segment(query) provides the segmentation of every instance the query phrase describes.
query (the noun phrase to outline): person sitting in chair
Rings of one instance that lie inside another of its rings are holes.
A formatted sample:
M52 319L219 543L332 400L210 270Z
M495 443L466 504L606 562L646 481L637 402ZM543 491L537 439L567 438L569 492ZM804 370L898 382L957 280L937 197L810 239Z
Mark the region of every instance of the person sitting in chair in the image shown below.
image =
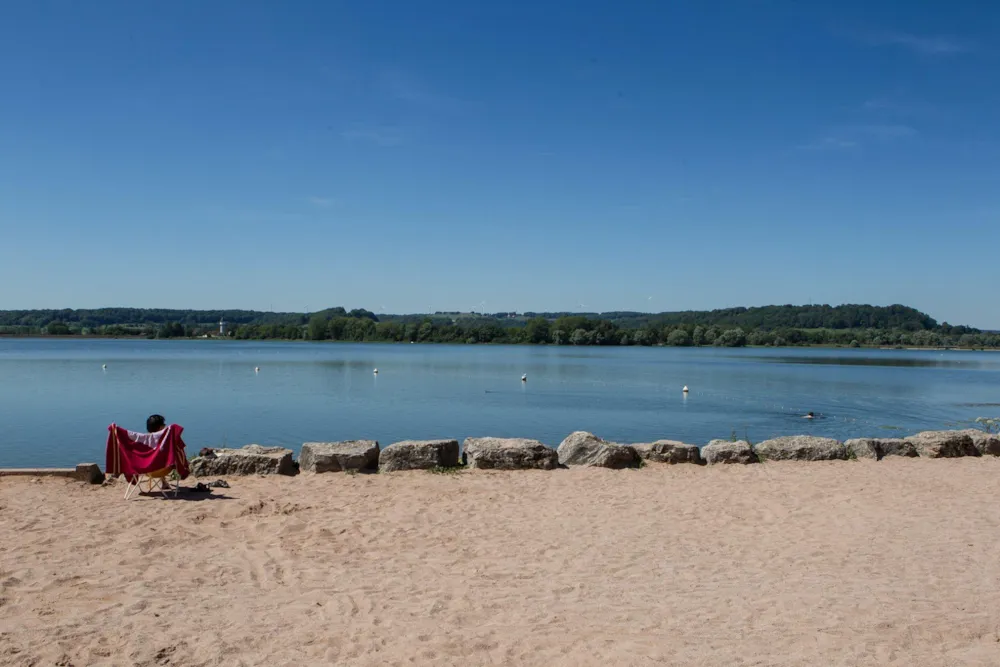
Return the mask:
M148 433L156 433L166 428L165 419L162 415L154 414L147 418L146 425ZM162 483L164 490L169 490L170 486L165 477L162 481Z
M152 433L160 431L166 427L165 418L161 415L155 414L148 417L146 424L148 433Z

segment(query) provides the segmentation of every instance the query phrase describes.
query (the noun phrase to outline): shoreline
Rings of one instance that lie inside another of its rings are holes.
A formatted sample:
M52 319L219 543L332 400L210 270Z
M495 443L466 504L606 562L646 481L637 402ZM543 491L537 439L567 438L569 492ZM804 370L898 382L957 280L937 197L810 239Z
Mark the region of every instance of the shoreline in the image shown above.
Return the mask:
M366 341L283 339L279 338L257 339L239 339L231 337L191 337L151 338L143 336L67 335L42 335L0 334L0 340L11 339L30 340L103 340L139 341L162 342L168 341L213 342L270 343L341 344L364 345L432 345L441 346L498 347L508 346L512 347L603 348L658 348L681 349L824 349L901 351L1000 352L1000 348L978 347L973 348L945 346L940 347L859 345L859 347L837 344L769 345L744 345L735 347L708 345L699 345L674 346L661 344L645 346L641 345L558 345L550 343L470 343L454 341L445 342L423 341Z

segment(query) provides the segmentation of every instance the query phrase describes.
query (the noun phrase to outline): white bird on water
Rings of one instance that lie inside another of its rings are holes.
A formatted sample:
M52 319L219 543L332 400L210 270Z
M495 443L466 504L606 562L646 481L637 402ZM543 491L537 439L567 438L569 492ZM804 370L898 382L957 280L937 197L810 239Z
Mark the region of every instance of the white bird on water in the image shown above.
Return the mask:
M685 393L689 393L689 390L688 386L685 385L682 390L684 394Z
M377 375L379 372L377 368L375 368L373 372L374 375Z
M259 373L260 369L259 367L255 367L254 371L256 372L254 373Z
M527 380L527 376L526 374L522 374L521 380L522 382L526 382Z
M106 364L102 364L102 369L105 370L107 369L107 364L105 363Z

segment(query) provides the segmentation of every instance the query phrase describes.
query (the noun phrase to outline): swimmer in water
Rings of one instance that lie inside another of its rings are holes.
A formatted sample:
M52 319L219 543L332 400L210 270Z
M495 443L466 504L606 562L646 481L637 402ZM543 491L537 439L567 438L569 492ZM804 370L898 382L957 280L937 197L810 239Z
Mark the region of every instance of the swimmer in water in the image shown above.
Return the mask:
M810 412L809 412L802 418L809 419L814 419L815 417L814 413L811 410Z

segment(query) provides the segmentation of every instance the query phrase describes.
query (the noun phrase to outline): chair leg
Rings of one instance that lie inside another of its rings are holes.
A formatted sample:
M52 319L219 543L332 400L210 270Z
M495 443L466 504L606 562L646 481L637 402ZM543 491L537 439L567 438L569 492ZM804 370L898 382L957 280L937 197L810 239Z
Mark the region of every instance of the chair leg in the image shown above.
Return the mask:
M138 488L138 478L134 483L130 480L128 480L126 489L124 497L125 501L129 499L133 491Z

